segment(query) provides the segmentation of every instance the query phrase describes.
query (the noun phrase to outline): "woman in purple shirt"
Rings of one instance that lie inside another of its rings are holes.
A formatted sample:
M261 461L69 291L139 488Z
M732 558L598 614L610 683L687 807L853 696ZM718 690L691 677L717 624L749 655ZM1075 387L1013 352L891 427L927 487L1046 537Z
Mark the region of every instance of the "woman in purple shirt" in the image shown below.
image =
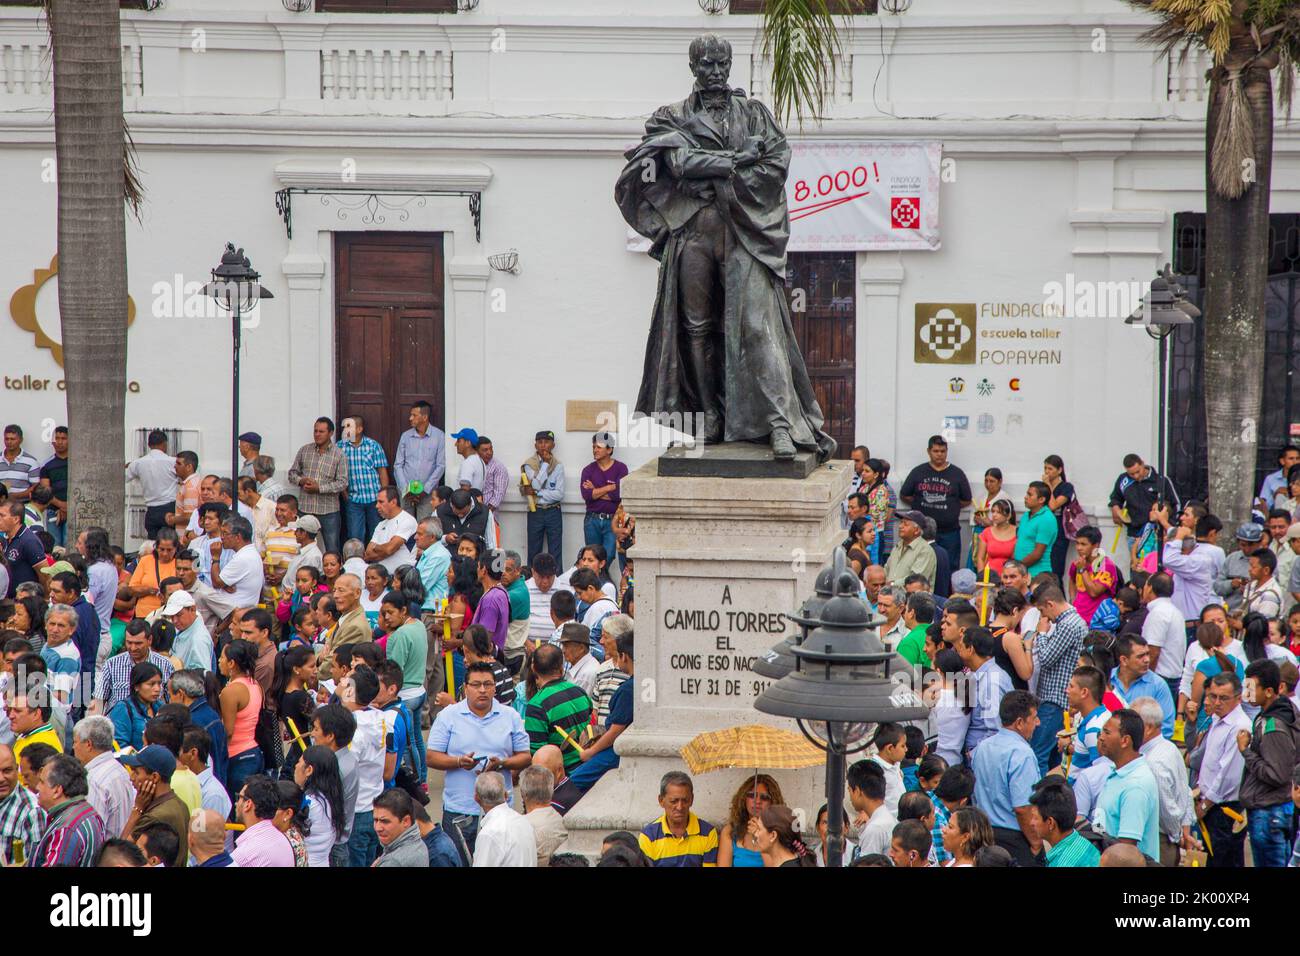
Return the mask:
M580 484L582 497L586 503L586 515L584 519L584 539L586 544L601 544L609 556L617 554L617 543L612 526L613 517L621 501L621 481L628 473L627 465L613 458L614 437L606 432L600 432L593 436L593 462L582 470Z

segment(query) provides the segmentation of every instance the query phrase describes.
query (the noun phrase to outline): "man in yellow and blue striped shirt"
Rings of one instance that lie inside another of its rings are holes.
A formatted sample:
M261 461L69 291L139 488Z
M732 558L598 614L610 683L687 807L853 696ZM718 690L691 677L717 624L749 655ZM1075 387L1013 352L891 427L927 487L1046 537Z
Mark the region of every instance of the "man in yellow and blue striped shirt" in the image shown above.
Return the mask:
M679 771L669 771L661 780L659 803L664 810L664 815L644 827L639 836L640 847L655 867L717 867L718 831L713 825L698 818L691 810L694 795L692 781L688 775Z

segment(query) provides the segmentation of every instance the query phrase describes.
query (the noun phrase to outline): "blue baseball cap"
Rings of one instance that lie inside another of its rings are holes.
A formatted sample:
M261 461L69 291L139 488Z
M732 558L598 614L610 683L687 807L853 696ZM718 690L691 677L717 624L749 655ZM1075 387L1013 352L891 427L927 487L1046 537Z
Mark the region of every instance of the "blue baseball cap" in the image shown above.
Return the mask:
M1248 522L1239 526L1236 533L1236 539L1250 543L1258 542L1262 540L1265 530L1263 526L1257 523Z
M477 446L480 440L477 432L472 428L465 427L450 436L453 440L464 439L470 442L471 445Z
M120 763L128 767L142 767L150 772L158 773L164 782L170 782L176 768L176 759L168 749L160 745L149 745L134 753L124 754L118 758Z

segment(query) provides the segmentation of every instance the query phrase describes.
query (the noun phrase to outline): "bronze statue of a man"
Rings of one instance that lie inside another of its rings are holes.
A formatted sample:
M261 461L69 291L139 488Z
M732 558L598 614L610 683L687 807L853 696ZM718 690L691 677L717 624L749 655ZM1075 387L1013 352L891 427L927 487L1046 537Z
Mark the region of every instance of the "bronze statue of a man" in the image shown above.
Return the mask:
M659 108L648 121L642 142L626 154L628 162L617 183L614 197L627 223L652 242L650 254L660 261L659 283L636 410L641 414L695 422L694 435L702 441L770 441L775 458L793 458L797 448L813 451L823 460L833 454L837 443L822 430L823 418L793 332L784 286L789 223L785 190L791 148L768 108L729 85L732 49L727 41L708 34L692 41L689 52L696 87L686 100Z

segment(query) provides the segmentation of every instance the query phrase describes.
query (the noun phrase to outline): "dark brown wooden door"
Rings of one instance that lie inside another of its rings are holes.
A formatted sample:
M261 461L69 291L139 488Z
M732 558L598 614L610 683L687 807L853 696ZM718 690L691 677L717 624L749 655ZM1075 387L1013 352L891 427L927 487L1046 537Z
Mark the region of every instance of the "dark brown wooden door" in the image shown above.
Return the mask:
M432 422L444 428L444 282L442 234L369 232L335 234L337 419L360 413L366 420L366 434L380 442L392 462L398 439L406 427L410 404L423 399L432 405Z
M837 458L848 458L855 441L855 347L856 301L855 252L789 253L786 292L791 301L794 331L818 400L826 420L825 429L838 443Z

